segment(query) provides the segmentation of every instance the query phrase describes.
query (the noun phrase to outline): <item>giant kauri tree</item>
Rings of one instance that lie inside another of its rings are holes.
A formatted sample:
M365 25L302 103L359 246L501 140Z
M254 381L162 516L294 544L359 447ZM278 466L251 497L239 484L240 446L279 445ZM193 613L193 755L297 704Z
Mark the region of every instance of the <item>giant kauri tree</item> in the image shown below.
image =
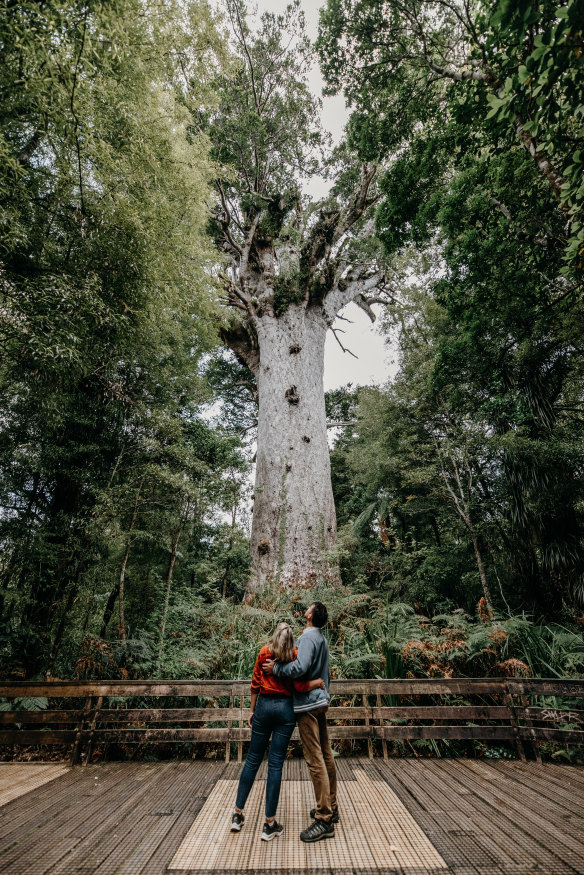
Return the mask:
M326 201L315 205L300 195L299 181L317 170L317 151L322 141L317 127L318 105L306 86L305 73L311 60L298 3L289 6L285 16L265 14L257 31L252 32L246 21L246 8L241 0L230 0L228 8L240 62L236 76L221 82L221 106L210 126L221 176L217 181L218 204L213 216L216 235L226 254L225 283L233 318L223 334L225 342L256 376L259 406L257 460L251 545L253 573L246 597L267 586L309 587L319 579L335 580L339 572L329 555L336 541L336 519L331 485L323 380L325 338L341 308L353 300L370 311L371 299L384 296L384 277L372 259L355 258L356 244L373 201L372 186L377 169L372 163L351 168L345 160L342 175Z

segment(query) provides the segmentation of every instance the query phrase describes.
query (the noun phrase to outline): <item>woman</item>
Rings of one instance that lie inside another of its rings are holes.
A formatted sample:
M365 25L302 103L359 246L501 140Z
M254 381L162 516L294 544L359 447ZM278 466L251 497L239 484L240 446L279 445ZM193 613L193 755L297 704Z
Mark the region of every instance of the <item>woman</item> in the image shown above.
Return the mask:
M261 840L268 841L283 833L283 826L276 822L275 817L279 798L283 765L289 741L295 725L292 697L293 688L302 693L325 685L322 678L310 681L291 681L264 675L261 666L268 658L283 662L290 662L296 658L293 635L290 625L284 622L279 624L272 636L269 644L261 648L255 663L251 685L251 710L248 722L252 730L250 747L240 778L231 827L232 832L239 831L244 822L244 807L265 752L269 743L268 768L266 787L265 820Z

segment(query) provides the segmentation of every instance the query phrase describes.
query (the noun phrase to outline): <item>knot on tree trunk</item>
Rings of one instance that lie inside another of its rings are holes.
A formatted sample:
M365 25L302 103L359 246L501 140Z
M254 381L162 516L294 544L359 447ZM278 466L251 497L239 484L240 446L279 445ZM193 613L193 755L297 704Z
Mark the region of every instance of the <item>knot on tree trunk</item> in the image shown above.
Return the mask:
M293 405L297 405L300 400L297 390L297 386L291 386L285 393L285 397L289 404Z
M266 555L270 550L270 545L268 540L264 539L258 543L257 550L260 555Z

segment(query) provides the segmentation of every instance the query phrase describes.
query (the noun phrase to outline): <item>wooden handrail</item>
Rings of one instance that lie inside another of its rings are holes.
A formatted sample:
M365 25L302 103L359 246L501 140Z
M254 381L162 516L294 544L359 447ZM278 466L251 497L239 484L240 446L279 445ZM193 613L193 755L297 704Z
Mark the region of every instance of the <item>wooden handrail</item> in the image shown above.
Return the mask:
M366 739L370 757L374 755L374 740L381 740L383 755L387 757L387 742L399 739L477 739L496 741L514 741L521 757L525 757L523 742L545 740L568 744L584 744L584 679L497 678L337 679L331 681L330 736L334 739ZM226 759L229 759L231 742L237 742L238 761L251 733L246 722L249 710L244 704L250 693L248 679L225 680L13 681L0 684L0 697L11 699L42 697L50 699L51 710L31 712L17 708L0 712L0 744L73 744L73 762L79 760L84 744L88 752L96 741L141 742L212 742L225 744ZM106 701L110 696L119 699L153 698L152 707L109 707ZM571 700L567 708L528 702L527 697L558 697ZM160 700L199 699L195 707L160 704ZM474 702L460 705L443 700L449 696L464 697ZM71 700L85 699L85 707L71 707ZM389 704L383 704L383 696L391 697ZM426 697L433 697L434 701L421 703ZM353 721L349 726L335 721ZM216 702L223 699L227 705Z
M399 695L438 694L447 695L470 693L498 694L507 686L513 694L584 697L584 679L512 678L409 678L405 679L331 679L331 694L368 695L379 693L383 695ZM178 696L207 696L211 697L249 695L249 679L231 679L227 680L168 680L50 681L20 681L0 682L0 697L41 696L68 698L95 696Z

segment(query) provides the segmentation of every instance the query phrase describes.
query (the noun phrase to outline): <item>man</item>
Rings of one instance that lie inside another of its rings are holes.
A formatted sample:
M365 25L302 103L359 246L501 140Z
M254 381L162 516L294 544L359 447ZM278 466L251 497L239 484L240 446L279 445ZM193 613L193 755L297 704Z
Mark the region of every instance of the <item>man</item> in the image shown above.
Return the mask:
M326 607L318 601L309 606L304 615L308 625L296 643L298 650L297 658L293 662L283 663L268 660L261 665L267 675L273 674L279 678L314 680L320 677L325 680L325 690L318 688L306 693L293 692L293 705L305 757L313 784L317 805L310 813L314 823L301 832L300 837L303 842L313 842L334 836L334 825L339 820L336 795L336 770L328 736L327 712L330 699L329 688L330 675L328 646L321 630L329 620Z

